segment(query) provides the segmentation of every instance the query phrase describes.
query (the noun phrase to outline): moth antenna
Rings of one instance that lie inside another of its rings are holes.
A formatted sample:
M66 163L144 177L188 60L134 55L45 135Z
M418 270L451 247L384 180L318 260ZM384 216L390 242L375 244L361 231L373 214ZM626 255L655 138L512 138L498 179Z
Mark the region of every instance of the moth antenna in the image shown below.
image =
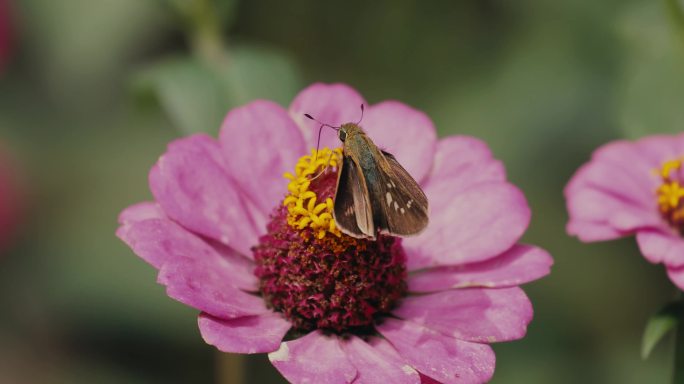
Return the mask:
M317 140L316 152L314 160L314 162L317 160L318 152L320 148L320 140L323 127L324 129L324 124L319 127L319 130Z
M364 104L361 104L360 108L361 110L361 115L359 119L356 124L356 125L360 124L361 120L362 121L364 114Z
M338 131L341 127L336 127L329 124L323 123L313 117L309 114L305 112L304 116L311 120L312 120L320 124L318 136L317 141L316 154L314 160L315 162L317 159L318 151L320 147L320 139L323 127L328 127L334 130Z
M311 120L312 120L322 125L320 126L323 127L328 127L334 130L338 130L341 128L339 127L333 126L329 124L321 122L309 114L307 113L303 115Z

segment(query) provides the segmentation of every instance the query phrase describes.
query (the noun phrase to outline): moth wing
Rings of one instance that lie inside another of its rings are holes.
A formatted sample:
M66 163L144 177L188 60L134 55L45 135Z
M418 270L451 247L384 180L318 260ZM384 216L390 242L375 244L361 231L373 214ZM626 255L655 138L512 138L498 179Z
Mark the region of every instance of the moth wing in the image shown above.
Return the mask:
M350 156L345 155L342 160L341 167L339 171L333 211L334 220L341 231L350 236L357 238L375 238L375 227L373 221L373 215L367 185L359 167Z
M375 191L379 195L384 191L384 195L380 196L372 196L372 201L378 201L384 214L376 220L377 225L391 235L402 236L416 235L425 229L429 221L428 216L428 202L427 197L413 177L403 168L393 155L385 151L381 151L385 161L385 166L378 166L380 177L381 187Z

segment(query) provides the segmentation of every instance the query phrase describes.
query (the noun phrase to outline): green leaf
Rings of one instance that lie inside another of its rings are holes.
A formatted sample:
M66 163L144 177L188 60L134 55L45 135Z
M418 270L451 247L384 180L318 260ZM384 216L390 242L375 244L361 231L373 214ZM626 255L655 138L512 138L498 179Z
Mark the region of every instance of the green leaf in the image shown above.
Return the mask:
M277 51L264 47L252 45L238 45L229 52L229 65L222 71L222 75L228 86L232 99L241 104L260 98L272 100L284 105L289 103L301 86L300 76L295 63L287 56Z
M642 342L641 355L643 359L647 359L656 345L662 340L662 338L679 325L681 318L684 313L684 303L677 301L668 304L649 319L643 334Z
M219 76L208 67L198 60L190 58L176 58L160 63L138 75L133 82L134 90L140 99L150 97L157 102L176 128L185 134L189 134L201 132L216 133L226 112L232 105L230 96Z
M225 63L208 62L197 58L181 58L169 59L157 64L138 74L133 80L134 93L141 102L155 101L169 118L174 126L185 134L202 132L216 134L224 117L229 110L257 99L269 99L284 105L289 103L301 86L301 82L296 65L285 56L275 51L255 46L241 46L229 51Z

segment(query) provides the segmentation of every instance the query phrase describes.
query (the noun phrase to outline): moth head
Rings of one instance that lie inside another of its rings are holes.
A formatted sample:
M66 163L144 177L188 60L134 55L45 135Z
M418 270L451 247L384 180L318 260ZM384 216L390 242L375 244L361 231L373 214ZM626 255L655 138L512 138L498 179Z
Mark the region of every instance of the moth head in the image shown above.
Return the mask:
M355 123L344 123L346 124L342 124L338 130L338 135L339 139L343 142L348 138L355 135L357 133L363 130L361 128L359 125Z
M347 130L343 125L338 131L338 135L339 139L343 142L345 142L347 135Z

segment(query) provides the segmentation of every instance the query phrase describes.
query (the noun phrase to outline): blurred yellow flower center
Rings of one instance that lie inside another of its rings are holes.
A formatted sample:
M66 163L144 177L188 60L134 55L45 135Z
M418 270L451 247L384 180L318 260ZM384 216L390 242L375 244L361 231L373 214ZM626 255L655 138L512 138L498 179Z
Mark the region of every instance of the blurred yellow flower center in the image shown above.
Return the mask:
M658 172L662 180L662 184L658 188L656 192L660 212L669 223L677 228L684 226L684 188L679 182L678 174L682 169L684 158L666 161Z
M312 149L311 154L302 156L296 164L294 174L288 172L283 175L288 181L288 193L282 204L287 207L288 213L287 221L290 226L300 230L310 227L318 239L323 239L328 232L340 238L341 234L333 218L333 200L329 196L323 201L319 201L318 195L312 188L312 181L329 173L337 170L339 161L342 157L342 148L330 149L326 147L319 150Z

